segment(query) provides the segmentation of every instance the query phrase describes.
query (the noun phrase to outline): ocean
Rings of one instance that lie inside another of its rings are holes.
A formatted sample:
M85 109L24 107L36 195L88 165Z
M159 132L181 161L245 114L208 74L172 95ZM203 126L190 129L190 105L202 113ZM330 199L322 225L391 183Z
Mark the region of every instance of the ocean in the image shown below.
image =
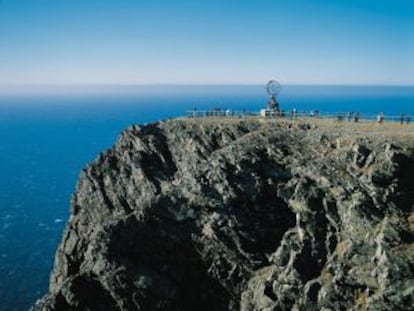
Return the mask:
M220 107L224 109L256 111L266 106L267 96L263 86L158 86L137 88L133 87L101 88L90 90L76 88L68 90L63 89L38 92L34 89L18 94L14 92L0 92L0 311L27 310L46 292L55 252L68 217L70 197L74 190L79 171L102 151L112 146L120 132L131 124L144 123L184 115L186 111L195 108L200 110ZM288 110L295 108L299 111L342 112L350 111L373 115L383 111L387 115L414 114L414 87L388 87L302 86L288 86L283 89L279 99L282 108Z

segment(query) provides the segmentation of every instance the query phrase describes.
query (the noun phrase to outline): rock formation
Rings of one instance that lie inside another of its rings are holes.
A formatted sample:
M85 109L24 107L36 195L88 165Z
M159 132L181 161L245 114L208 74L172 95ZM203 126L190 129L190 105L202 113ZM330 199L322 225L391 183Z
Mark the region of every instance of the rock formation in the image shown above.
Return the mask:
M48 294L35 305L34 310L163 310L168 311L227 310L410 310L414 303L413 265L414 261L413 233L414 229L414 153L412 144L389 141L378 136L333 129L328 131L309 126L257 120L241 120L178 119L142 126L134 126L123 132L113 148L101 154L82 172L72 201L70 218L57 252Z

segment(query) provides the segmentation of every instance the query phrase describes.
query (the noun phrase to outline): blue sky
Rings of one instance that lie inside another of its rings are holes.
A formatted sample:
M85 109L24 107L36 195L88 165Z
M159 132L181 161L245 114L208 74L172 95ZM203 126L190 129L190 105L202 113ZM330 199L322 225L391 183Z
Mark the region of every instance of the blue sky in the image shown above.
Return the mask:
M414 1L410 0L340 0L240 1L155 0L151 1L128 0L0 0L0 84L224 84L259 84L274 77L287 84L371 84L414 85Z

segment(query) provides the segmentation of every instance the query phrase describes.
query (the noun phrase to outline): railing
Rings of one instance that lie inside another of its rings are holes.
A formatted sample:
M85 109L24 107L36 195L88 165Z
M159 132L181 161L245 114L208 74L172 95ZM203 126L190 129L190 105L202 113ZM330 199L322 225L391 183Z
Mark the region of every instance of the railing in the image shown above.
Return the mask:
M261 112L257 111L235 110L223 110L213 109L211 110L188 110L187 113L187 117L240 117L255 116L259 116Z
M301 111L295 113L291 112L272 113L268 114L268 117L272 117L290 119L295 119L303 117L325 119L332 119L341 122L356 122L367 121L378 122L378 114L361 113L359 114L352 114L345 112L319 112L315 111L307 112L299 112ZM195 109L187 111L187 117L193 118L212 117L235 117L242 118L252 116L262 116L260 111L235 110L225 109L199 110ZM383 122L396 122L411 123L412 119L412 115L383 115Z
M348 122L371 121L378 122L380 117L385 122L397 122L410 123L412 119L412 116L408 114L400 115L381 115L383 116L377 114L363 113L352 114L344 112L337 112L327 113L321 112L313 117L328 119L334 119L338 121ZM306 116L311 116L309 115L303 115Z

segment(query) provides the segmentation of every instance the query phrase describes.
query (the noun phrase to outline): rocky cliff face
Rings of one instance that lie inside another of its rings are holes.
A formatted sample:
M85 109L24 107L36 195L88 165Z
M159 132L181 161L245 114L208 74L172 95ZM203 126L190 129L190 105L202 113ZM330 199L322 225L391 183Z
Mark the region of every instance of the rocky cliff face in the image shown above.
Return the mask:
M409 310L414 304L413 266L414 262L413 232L414 228L414 156L412 146L334 129L328 132L304 126L293 126L256 121L173 120L144 126L135 126L124 131L114 147L101 155L82 172L71 206L71 216L57 253L48 294L35 306L35 310L169 310L174 311L223 310Z

